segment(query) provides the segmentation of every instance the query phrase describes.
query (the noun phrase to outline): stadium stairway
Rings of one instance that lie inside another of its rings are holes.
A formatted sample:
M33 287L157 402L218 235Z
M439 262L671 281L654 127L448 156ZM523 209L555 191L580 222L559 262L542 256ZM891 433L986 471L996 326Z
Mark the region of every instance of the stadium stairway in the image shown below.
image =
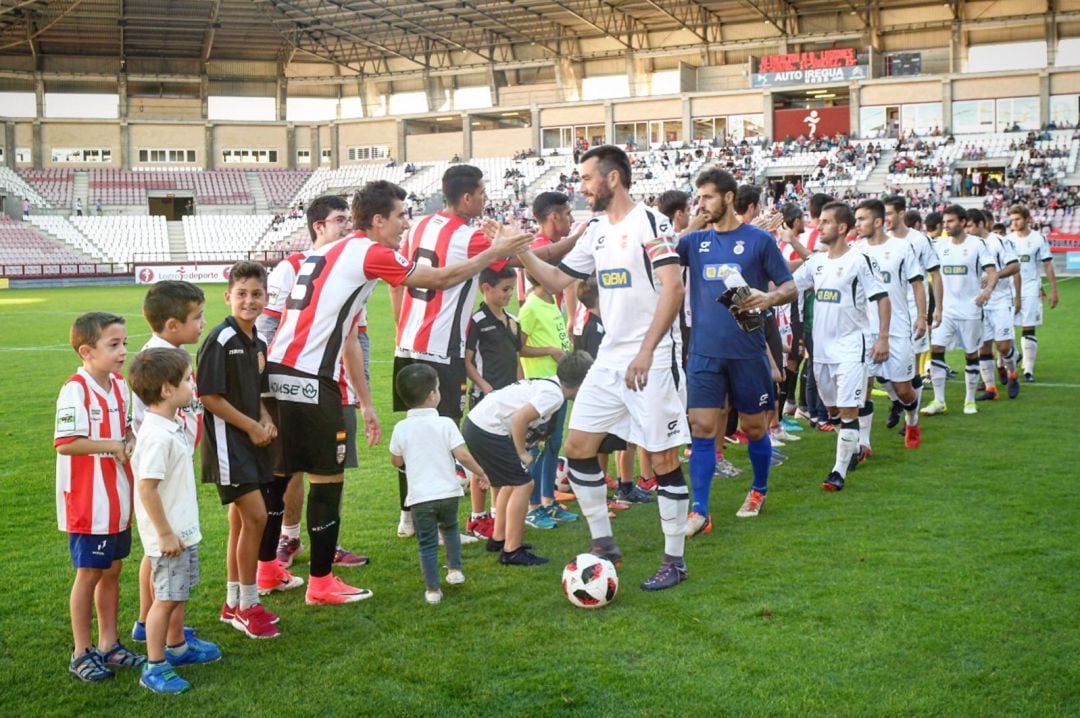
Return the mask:
M76 199L81 199L84 210L84 214L89 215L92 211L95 203L88 198L89 174L87 171L75 171L73 179L72 204L70 208L71 214L75 214L74 203Z
M171 261L179 261L184 262L188 260L188 250L182 221L168 221L167 226L170 256Z
M264 214L269 212L269 206L265 191L257 172L248 171L244 173L246 181L255 203L255 214Z
M866 180L860 183L858 189L859 191L869 193L881 193L888 189L886 185L887 184L888 168L895 153L894 149L883 148L877 164Z
M566 165L556 164L551 164L547 170L536 178L526 189L526 198L531 203L539 193L546 191L546 188L552 188L557 186L560 173L564 173L569 174L572 169Z

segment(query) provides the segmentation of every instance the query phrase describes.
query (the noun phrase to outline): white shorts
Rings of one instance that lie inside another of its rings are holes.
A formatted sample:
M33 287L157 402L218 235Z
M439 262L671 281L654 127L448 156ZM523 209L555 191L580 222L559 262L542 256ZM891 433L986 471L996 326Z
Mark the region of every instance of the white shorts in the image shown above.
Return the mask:
M945 317L942 321L941 326L934 330L931 344L949 350L958 348L969 354L977 352L982 343L983 327L983 320L979 319L968 320Z
M1014 336L1014 314L1011 302L997 304L989 304L984 308L983 331L982 341L1011 341Z
M1041 298L1037 295L1033 296L1024 295L1021 299L1021 311L1015 315L1015 320L1014 325L1018 327L1032 327L1041 326L1043 322L1043 307Z
M910 338L889 336L889 359L882 363L869 362L866 375L894 382L907 382L914 378L915 370L915 355ZM875 334L871 339L870 346L878 339Z
M911 346L912 350L915 355L921 354L930 350L931 340L931 331L928 325L927 329L920 338L914 338L914 328L912 329ZM893 342L890 339L890 344Z
M587 374L573 404L569 419L569 429L592 433L610 433L652 452L658 452L689 443L690 435L686 414L686 382L682 369L678 368L677 382L671 368L651 369L646 386L642 391L632 391L625 385L625 371L593 366Z
M824 364L814 361L813 368L818 392L822 401L827 407L850 408L862 407L866 401L867 377L867 364L863 362L849 362L834 364Z

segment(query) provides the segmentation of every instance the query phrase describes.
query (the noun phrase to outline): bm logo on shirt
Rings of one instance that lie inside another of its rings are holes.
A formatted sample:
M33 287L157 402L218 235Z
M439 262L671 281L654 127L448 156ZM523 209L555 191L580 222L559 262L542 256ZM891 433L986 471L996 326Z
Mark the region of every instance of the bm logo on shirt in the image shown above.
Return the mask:
M728 264L709 264L703 265L702 269L703 279L710 281L724 280L733 274L737 274L741 276L741 269L740 265L727 263Z
M828 303L841 303L841 292L836 289L831 289L823 288L817 290L815 297L816 301Z
M631 286L631 277L628 269L612 269L598 272L598 279L600 286L608 289L621 288L626 288Z
M941 270L943 275L964 275L968 274L968 267L965 265L942 265Z
M1024 255L1020 255L1020 257L1019 258L1021 262L1029 262L1031 259L1031 255L1025 254Z

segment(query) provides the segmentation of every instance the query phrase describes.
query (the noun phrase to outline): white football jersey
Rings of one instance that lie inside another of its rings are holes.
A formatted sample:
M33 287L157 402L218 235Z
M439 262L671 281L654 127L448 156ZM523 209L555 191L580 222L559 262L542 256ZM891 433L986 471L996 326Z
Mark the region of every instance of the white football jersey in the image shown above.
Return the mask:
M868 361L870 326L868 316L868 304L888 295L886 289L880 280L872 259L862 252L850 250L833 260L824 252L815 253L793 274L798 291L814 290L813 327L814 361L826 364Z
M526 439L530 445L541 439L546 438L547 424L565 401L561 386L556 376L534 379L524 379L488 394L469 411L468 418L477 428L497 436L511 436L511 418L516 411L526 404L531 404L540 416L529 424Z
M970 235L966 235L961 243L955 243L949 238L937 240L936 249L941 262L943 293L942 316L962 320L976 320L982 318L982 310L974 301L982 290L981 281L982 270L995 264L983 239Z
M583 235L561 263L560 269L569 275L584 280L594 272L597 276L600 312L605 328L605 335L595 364L622 372L638 352L656 311L661 289L653 269L670 264L679 265L679 258L673 242L673 230L669 220L659 212L639 202L619 223L612 225L606 215L601 215L591 222ZM680 357L677 320L663 335L654 352L653 369L666 368Z
M995 267L999 273L1009 265L1018 262L1018 257L1013 242L994 233L990 233L984 241L990 254L994 261ZM1014 294L1013 287L1013 276L998 280L987 306L1012 307Z
M911 336L913 323L915 316L909 309L908 298L912 293L909 289L911 282L923 278L921 268L916 258L913 247L907 241L893 237L887 237L886 241L875 246L862 238L851 247L861 251L873 260L876 265L879 277L887 292L891 303L891 317L888 335L907 338ZM866 307L872 334L876 335L880 333L877 305L868 303Z
M908 228L903 240L908 242L911 246L924 278L923 288L924 296L927 301L925 306L929 307L930 279L931 272L940 268L940 260L937 255L934 243L926 234L914 229ZM907 299L909 314L914 321L917 309L913 290L909 291ZM893 237L897 236L889 232L888 236Z
M1053 261L1049 243L1045 236L1035 231L1029 231L1027 235L1022 237L1014 233L1010 233L1007 238L1013 242L1020 264L1021 286L1021 292L1024 297L1038 297L1041 285L1040 274L1042 263Z
M362 308L368 299L378 279L384 279L392 286L398 286L411 274L415 265L396 251L376 243L361 232L314 249L300 267L295 284L289 294L279 328L268 350L268 361L284 365L314 376L323 376L339 382L343 372L342 361L343 342L357 322Z

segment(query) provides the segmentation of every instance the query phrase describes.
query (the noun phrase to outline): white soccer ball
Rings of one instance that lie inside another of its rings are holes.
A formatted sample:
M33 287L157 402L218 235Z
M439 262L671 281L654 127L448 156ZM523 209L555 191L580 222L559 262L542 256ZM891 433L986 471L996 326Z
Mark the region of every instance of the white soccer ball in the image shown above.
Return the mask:
M565 456L559 456L557 459L555 475L555 488L569 494L572 490L570 486L568 475L568 462Z
M563 589L567 598L573 605L584 608L597 608L607 605L615 598L618 588L618 577L615 567L610 561L590 553L583 553L575 557L564 569L562 580Z
M468 490L470 486L472 476L472 472L467 469L459 463L455 461L455 472L458 480L463 490Z

